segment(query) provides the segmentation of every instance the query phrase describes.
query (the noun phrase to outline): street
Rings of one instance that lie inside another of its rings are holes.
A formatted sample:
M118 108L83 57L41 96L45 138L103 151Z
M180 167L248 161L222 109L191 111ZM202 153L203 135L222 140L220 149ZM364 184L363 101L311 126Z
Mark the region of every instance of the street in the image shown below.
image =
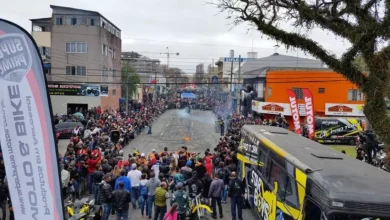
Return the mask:
M175 151L184 145L188 147L189 151L203 153L208 147L212 151L216 145L220 136L219 133L216 133L214 127L214 121L217 119L211 111L192 110L190 114L188 114L183 110L168 110L155 121L152 126L152 134L147 136L147 129L133 140L123 149L125 158L127 158L127 155L133 153L133 148L136 148L147 155L153 149L160 153L164 147L168 147L168 151ZM228 204L223 204L223 209L224 215L223 220L227 220L231 219L230 203L228 200ZM130 219L141 219L140 209L133 210L130 206ZM68 140L60 140L59 147L60 153L65 153ZM243 215L244 219L252 219L254 218L249 208L248 210L243 210ZM110 219L115 219L115 216L111 216Z

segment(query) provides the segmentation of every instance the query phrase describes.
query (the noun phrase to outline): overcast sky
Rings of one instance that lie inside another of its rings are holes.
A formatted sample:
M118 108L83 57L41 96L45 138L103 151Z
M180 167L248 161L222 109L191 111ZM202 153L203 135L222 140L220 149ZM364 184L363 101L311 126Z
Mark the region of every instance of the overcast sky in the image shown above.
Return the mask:
M195 73L195 64L202 63L206 66L220 57L227 57L231 49L235 50L235 55L245 57L247 53L252 51L252 41L254 52L258 52L258 57L268 56L275 52L275 41L268 40L256 31L248 31L248 26L244 25L233 27L230 20L226 20L226 14L219 13L218 9L202 0L156 0L152 1L142 0L113 0L109 1L95 0L69 0L65 1L55 0L13 0L1 5L0 10L0 17L14 22L31 32L31 23L29 19L47 17L52 16L49 4L98 11L122 30L122 51L135 51L151 58L159 58L165 64L167 60L165 55L159 54L169 48L171 53L180 53L179 57L172 55L170 61L170 66L178 67L189 73ZM332 35L318 30L311 32L311 37L319 42L327 49L338 55L349 45L338 40ZM296 51L286 52L283 46L276 50L281 54L297 55ZM298 51L299 57L307 57L303 52Z

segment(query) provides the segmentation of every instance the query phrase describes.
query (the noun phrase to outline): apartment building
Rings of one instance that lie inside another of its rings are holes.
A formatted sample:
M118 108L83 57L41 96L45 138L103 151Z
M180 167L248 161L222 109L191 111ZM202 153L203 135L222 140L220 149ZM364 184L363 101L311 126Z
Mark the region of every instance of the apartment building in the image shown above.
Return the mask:
M51 5L52 13L51 17L36 19L31 19L32 23L32 35L37 43L44 61L48 69L46 72L47 76L53 109L54 114L61 114L66 113L69 108L73 111L78 107L84 109L94 107L101 106L103 110L116 110L119 106L119 100L121 96L121 86L118 84L121 80L121 30L106 18L98 12L80 9Z

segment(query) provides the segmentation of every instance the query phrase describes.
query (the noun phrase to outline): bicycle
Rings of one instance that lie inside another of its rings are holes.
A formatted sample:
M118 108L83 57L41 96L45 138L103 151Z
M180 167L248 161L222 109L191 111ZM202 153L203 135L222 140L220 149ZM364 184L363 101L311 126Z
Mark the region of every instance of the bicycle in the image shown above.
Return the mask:
M212 211L207 201L202 198L201 199L201 194L197 195L195 195L195 198L192 198L189 203L189 207L186 214L186 219L193 220L208 220L210 219L205 216L205 211L206 211L211 214L212 214Z

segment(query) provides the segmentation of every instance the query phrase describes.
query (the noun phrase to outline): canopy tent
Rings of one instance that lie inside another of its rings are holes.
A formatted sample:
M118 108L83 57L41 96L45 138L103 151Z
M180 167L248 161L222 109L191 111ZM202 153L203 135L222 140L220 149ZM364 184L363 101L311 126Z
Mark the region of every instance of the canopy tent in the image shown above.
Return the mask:
M181 96L181 98L183 98L196 99L197 98L195 94L191 93L182 93Z

